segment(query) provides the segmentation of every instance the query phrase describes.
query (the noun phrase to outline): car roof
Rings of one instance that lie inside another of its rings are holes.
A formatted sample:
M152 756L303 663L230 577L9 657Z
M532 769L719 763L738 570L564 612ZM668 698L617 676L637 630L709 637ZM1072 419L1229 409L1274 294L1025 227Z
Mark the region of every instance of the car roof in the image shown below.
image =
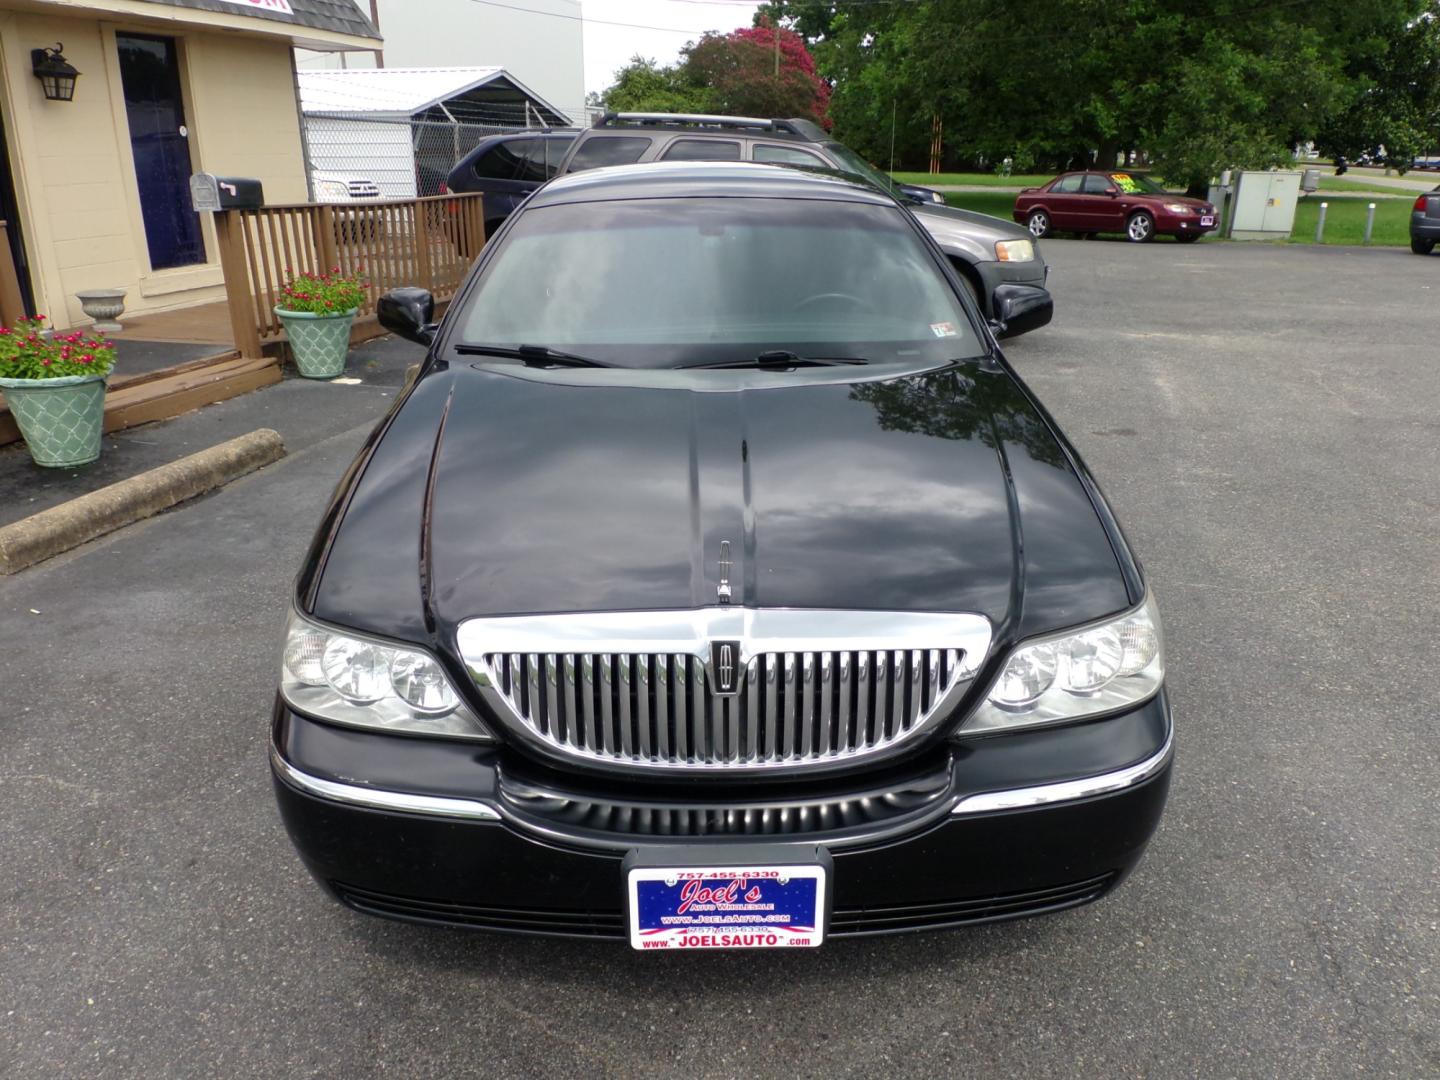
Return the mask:
M705 162L675 161L615 166L562 175L540 188L528 202L527 207L608 200L695 197L755 197L830 200L889 206L898 205L892 196L849 174L751 162Z

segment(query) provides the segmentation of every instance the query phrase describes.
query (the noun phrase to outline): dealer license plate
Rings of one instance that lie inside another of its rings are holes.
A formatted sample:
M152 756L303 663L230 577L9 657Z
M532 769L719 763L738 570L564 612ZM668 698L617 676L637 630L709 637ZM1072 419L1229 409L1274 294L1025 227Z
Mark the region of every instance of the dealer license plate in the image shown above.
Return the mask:
M1214 216L1202 216L1200 219L1200 223L1203 227L1214 226Z
M635 949L651 950L815 947L822 943L826 880L826 867L807 865L663 868L630 868L627 881L630 942Z

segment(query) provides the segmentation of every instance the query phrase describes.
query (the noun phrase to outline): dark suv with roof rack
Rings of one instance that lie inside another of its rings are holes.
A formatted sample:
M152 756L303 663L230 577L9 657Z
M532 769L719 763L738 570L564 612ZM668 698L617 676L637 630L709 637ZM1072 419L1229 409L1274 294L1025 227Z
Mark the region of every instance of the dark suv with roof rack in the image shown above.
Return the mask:
M606 113L592 128L562 136L573 141L557 168L546 177L612 166L665 161L748 161L845 172L857 176L905 201L954 267L987 316L994 319L999 309L995 290L1002 285L1023 286L1045 291L1048 271L1036 240L1027 230L1003 219L947 206L938 191L895 182L812 121L801 118L775 119L697 114L647 113ZM476 168L466 165L483 152L479 148L451 173L450 190L486 192L487 233L518 204L505 189L494 192L472 176ZM1038 304L1046 310L1032 325L1049 323L1049 293ZM527 190L536 189L543 181L536 172ZM502 136L483 145L497 146L512 136Z
M578 133L575 129L532 129L521 132L492 136L482 140L452 168L445 180L444 191L482 194L486 234L491 236L519 204L541 185L558 174L561 165Z

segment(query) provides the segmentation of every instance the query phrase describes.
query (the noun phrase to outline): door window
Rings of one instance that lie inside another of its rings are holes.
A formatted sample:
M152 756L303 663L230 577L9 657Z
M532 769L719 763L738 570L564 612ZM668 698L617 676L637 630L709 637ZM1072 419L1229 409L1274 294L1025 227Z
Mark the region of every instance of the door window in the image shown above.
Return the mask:
M636 163L652 143L648 137L601 137L589 139L578 148L568 167L568 171L576 172L593 168Z
M189 191L189 177L194 171L190 155L175 43L172 38L116 33L117 50L135 171L151 268L156 270L203 263L205 256L198 215L193 211Z
M1114 186L1108 178L1097 174L1085 174L1081 191L1086 194L1106 194L1109 189Z
M666 160L683 160L694 161L717 160L740 160L740 145L738 141L714 139L677 139L667 148L662 156Z
M472 167L475 176L479 179L502 180L510 180L515 178L520 168L521 160L521 148L534 140L510 140L498 144L477 159Z
M1055 193L1078 193L1081 186L1082 174L1072 174L1061 177L1050 190Z
M548 138L544 140L546 158L545 163L545 176L547 180L554 177L559 171L560 165L574 140L574 136L555 138Z
M752 160L760 162L797 165L809 167L826 167L826 162L817 155L801 148L772 144L757 143L753 145Z
M545 170L545 154L546 140L539 138L525 140L517 140L514 145L516 154L519 158L518 169L515 179L522 182L543 183L547 178Z

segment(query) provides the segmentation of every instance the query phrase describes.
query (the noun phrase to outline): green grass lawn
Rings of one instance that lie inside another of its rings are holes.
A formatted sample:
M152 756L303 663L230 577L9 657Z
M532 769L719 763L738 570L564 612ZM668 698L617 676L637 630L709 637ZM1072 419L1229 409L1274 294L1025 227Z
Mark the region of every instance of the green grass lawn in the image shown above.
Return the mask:
M1008 192L965 192L961 193L946 193L946 200L949 205L979 212L1002 218L1006 220L1012 220L1012 210L1016 200L1015 194Z
M1377 246L1409 246L1409 221L1413 198L1409 197L1368 199L1364 198L1311 195L1299 201L1290 243L1313 243L1321 200L1329 204L1323 241L1327 245L1358 245L1362 243L1368 204L1372 201L1377 205L1371 243Z
M1368 202L1375 201L1377 208L1371 243L1376 246L1409 246L1409 217L1413 199L1408 196L1393 198L1373 198L1312 195L1299 201L1294 225L1289 243L1313 244L1320 201L1326 201L1328 205L1324 244L1329 245L1361 245ZM946 194L949 205L1011 220L1016 196L1005 192L965 192Z
M1002 176L991 173L946 173L932 174L924 172L898 172L890 173L898 182L929 187L942 186L979 186L1016 188L1036 186L1046 183L1056 174L1034 174Z

